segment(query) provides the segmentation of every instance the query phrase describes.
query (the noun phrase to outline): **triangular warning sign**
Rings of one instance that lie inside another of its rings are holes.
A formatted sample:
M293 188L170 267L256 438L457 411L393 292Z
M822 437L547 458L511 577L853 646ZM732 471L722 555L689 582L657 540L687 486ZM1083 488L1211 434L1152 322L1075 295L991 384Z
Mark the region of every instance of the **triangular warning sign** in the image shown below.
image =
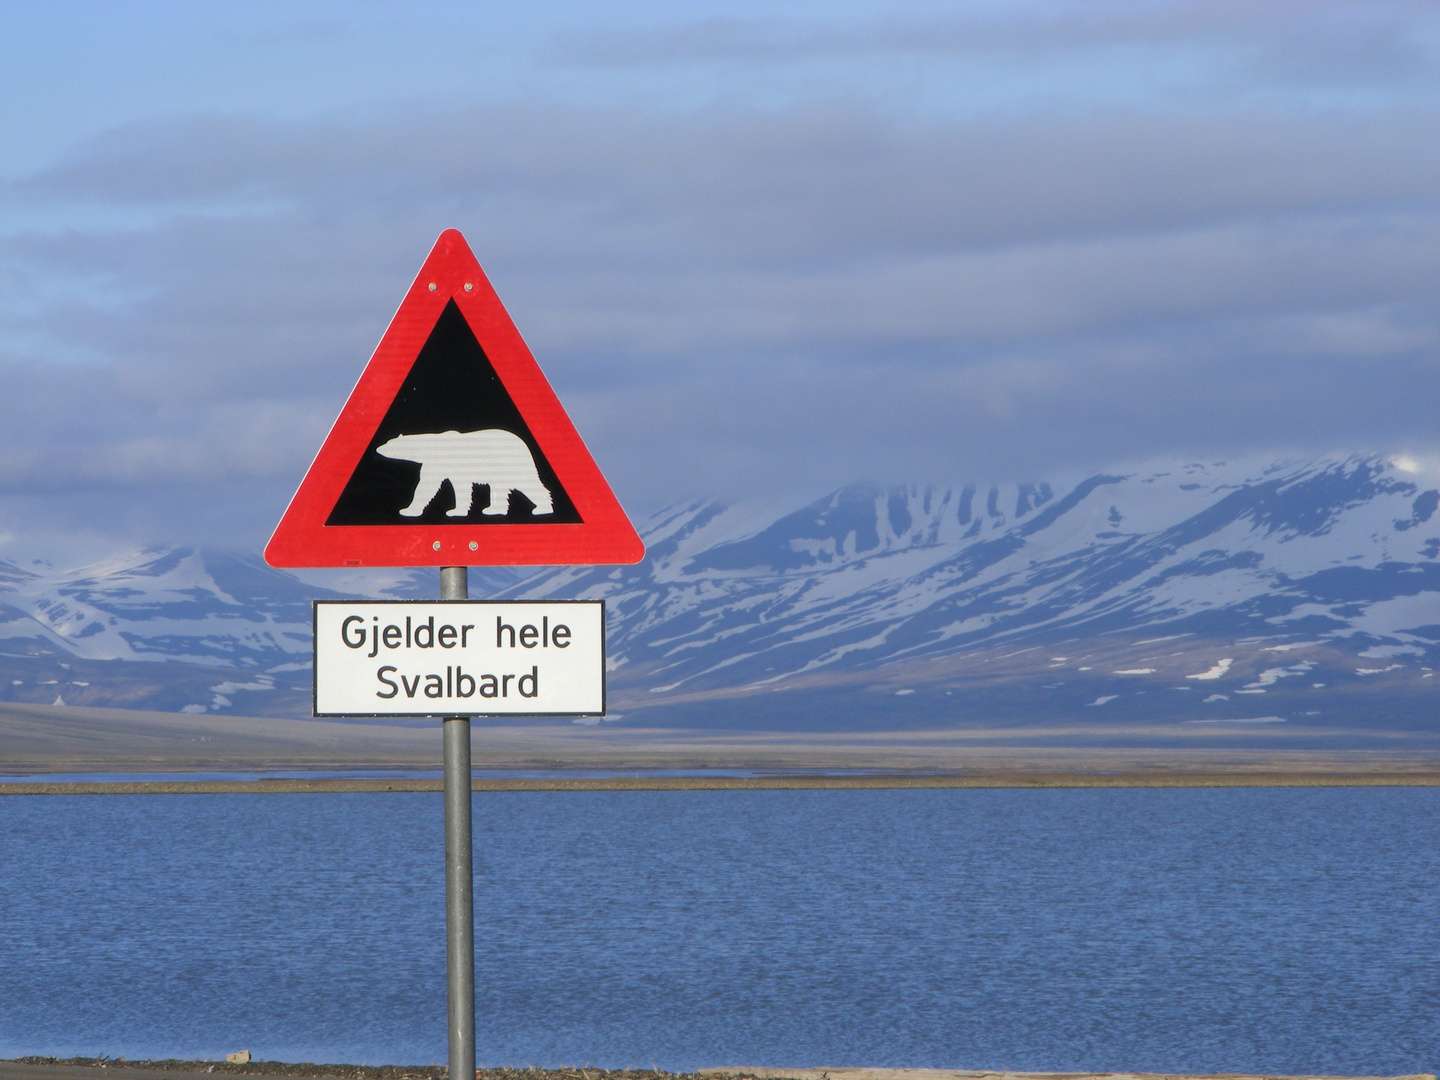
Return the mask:
M266 547L266 562L282 567L637 563L644 547L460 233L449 229L438 239Z

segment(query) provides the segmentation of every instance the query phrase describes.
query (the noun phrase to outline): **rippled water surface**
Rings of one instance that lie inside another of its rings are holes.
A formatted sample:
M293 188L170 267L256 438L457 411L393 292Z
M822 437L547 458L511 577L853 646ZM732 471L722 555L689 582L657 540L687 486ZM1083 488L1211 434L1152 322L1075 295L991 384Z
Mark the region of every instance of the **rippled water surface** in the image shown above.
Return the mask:
M749 1064L1369 1074L1435 1071L1440 1062L1440 789L1367 789L782 791L489 793L475 795L478 1048L483 1063L695 1066ZM425 1063L445 1061L442 805L438 793L0 797L0 1058L30 1053L210 1057L243 1047L273 1059Z

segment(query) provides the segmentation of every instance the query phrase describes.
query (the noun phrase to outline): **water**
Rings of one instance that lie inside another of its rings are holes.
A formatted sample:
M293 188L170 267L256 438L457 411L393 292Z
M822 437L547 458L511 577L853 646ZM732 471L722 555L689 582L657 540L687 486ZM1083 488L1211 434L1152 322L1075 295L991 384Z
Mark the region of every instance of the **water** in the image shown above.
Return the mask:
M1435 1071L1440 1054L1440 788L481 793L475 796L478 1052L485 1064L872 1065L1031 1069L1375 1074ZM267 1059L425 1063L445 1061L442 809L439 794L0 796L0 1058L26 1054L212 1057L244 1047Z

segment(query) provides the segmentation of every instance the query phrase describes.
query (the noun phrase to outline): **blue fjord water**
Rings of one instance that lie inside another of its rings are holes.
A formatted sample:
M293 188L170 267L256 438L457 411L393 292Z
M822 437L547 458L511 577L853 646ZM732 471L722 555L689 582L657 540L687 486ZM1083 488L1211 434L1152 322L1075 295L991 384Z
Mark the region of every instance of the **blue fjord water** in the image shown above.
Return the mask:
M475 795L478 1053L485 1064L876 1065L977 1068L1375 1074L1436 1070L1440 1053L1440 789L1220 789L490 793ZM269 1059L424 1063L445 1061L442 810L439 794L0 796L0 1054L214 1057L242 1047Z

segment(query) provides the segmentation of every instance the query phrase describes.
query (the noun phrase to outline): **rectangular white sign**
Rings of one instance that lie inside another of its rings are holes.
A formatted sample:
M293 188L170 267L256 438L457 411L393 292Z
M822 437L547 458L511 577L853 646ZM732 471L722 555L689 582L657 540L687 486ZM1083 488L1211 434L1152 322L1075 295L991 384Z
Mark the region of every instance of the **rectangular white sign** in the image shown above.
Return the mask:
M604 601L422 601L337 602L314 601L314 716L418 715L429 716L605 715Z

